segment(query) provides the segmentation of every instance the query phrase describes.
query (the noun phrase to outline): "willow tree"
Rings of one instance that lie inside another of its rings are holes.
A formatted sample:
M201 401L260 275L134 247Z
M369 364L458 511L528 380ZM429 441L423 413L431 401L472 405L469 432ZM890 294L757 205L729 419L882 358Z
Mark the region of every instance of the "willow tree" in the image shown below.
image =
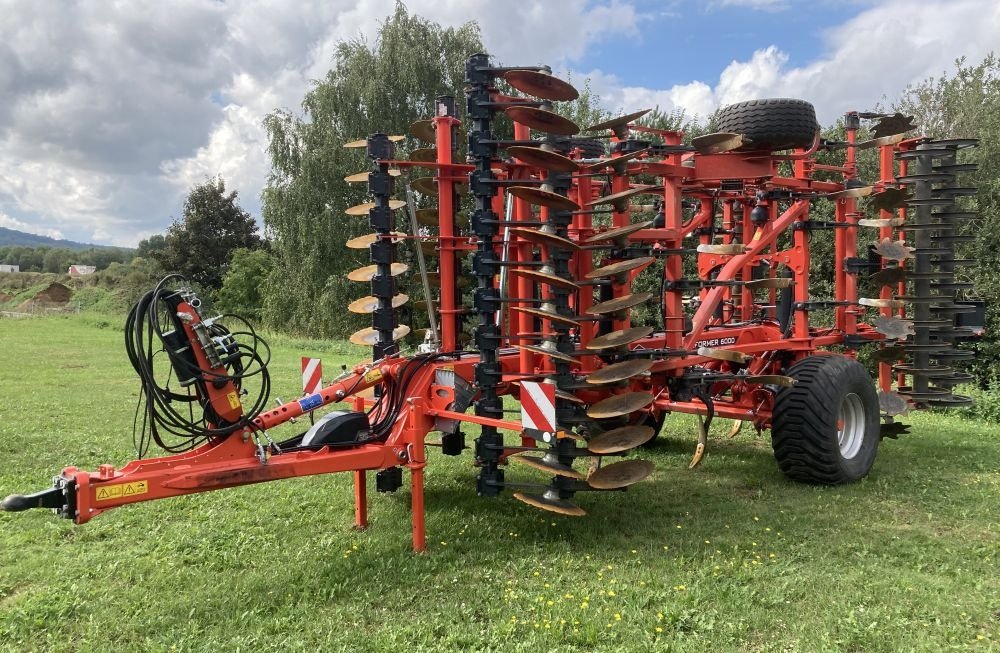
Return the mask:
M303 115L297 116L287 111L274 111L265 120L273 169L263 196L263 217L273 239L276 264L265 291L264 313L269 324L314 335L342 335L360 325L346 310L346 305L360 293L343 278L347 270L368 263L359 253L344 248L345 240L368 230L367 219L346 217L343 209L365 200L365 185L348 186L343 176L369 168L362 150L344 150L343 143L378 132L402 134L413 121L432 116L435 98L440 95L462 96L465 60L472 54L483 50L478 27L470 22L459 28L447 28L408 13L402 2L381 26L373 43L360 38L338 43L332 69L306 95L302 104Z

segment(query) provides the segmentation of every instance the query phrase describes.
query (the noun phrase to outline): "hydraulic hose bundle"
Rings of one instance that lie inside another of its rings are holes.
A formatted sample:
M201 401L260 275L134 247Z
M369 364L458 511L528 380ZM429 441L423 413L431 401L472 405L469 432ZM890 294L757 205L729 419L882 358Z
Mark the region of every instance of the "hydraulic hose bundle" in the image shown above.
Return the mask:
M267 368L270 352L266 343L243 318L231 314L203 320L199 313L200 301L189 289L167 289L166 284L172 280L186 281L180 275L170 275L139 299L129 312L125 326L126 355L142 381L133 430L133 439L138 457L144 457L152 441L165 451L173 453L189 450L210 439L224 437L243 428L254 428L252 422L266 406L270 392L270 380ZM246 330L232 332L217 321L223 317L240 321ZM246 382L255 376L253 401L243 400L250 392ZM156 357L164 352L171 363L168 370Z

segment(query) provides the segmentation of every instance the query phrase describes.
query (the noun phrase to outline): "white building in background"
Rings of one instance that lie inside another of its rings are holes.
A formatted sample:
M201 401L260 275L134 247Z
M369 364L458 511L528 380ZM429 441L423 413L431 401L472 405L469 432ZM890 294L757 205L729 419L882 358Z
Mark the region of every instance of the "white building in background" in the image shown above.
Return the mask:
M0 273L5 272L20 272L19 265L0 264Z
M96 266L78 265L72 265L69 267L68 274L72 277L76 277L88 275L93 274L96 270Z

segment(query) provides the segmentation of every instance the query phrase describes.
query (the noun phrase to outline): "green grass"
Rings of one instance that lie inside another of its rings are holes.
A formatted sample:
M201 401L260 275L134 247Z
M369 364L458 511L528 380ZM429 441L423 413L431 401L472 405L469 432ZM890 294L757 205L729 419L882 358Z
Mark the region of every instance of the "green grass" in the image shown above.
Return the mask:
M543 514L505 495L493 501L475 498L470 457L446 458L432 450L427 479L429 553L417 556L410 551L409 492L371 496L371 529L353 532L349 475L297 479L121 508L78 527L42 511L0 515L0 650L115 651L382 651L644 651L648 650L881 651L997 650L1000 646L1000 427L946 416L912 415L912 435L884 443L872 474L860 484L834 488L807 487L783 480L773 461L766 435L716 436L701 469L686 470L694 440L692 417L674 416L658 446L645 454L658 465L654 477L627 492L579 496L589 516L576 519ZM129 460L136 382L124 355L119 320L86 315L0 322L0 495L42 489L66 463L87 467ZM298 391L300 355L322 353L327 370L362 357L349 347L276 338L271 367L277 394L287 399ZM533 471L509 469L508 477L532 478Z

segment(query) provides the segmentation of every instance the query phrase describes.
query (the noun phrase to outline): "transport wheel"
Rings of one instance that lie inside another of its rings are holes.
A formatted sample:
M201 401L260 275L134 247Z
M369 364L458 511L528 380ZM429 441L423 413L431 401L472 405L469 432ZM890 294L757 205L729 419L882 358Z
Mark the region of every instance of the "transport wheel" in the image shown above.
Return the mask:
M776 150L810 146L819 127L813 105L803 100L782 98L753 100L730 105L721 108L716 115L715 122L716 131L741 134L751 141L750 145L741 149L765 149Z
M777 394L772 421L772 445L778 466L789 479L810 483L836 485L853 482L867 475L873 464L880 440L880 423L878 397L865 366L853 359L838 355L818 355L809 357L793 365L786 373L797 381L794 386L782 390Z

